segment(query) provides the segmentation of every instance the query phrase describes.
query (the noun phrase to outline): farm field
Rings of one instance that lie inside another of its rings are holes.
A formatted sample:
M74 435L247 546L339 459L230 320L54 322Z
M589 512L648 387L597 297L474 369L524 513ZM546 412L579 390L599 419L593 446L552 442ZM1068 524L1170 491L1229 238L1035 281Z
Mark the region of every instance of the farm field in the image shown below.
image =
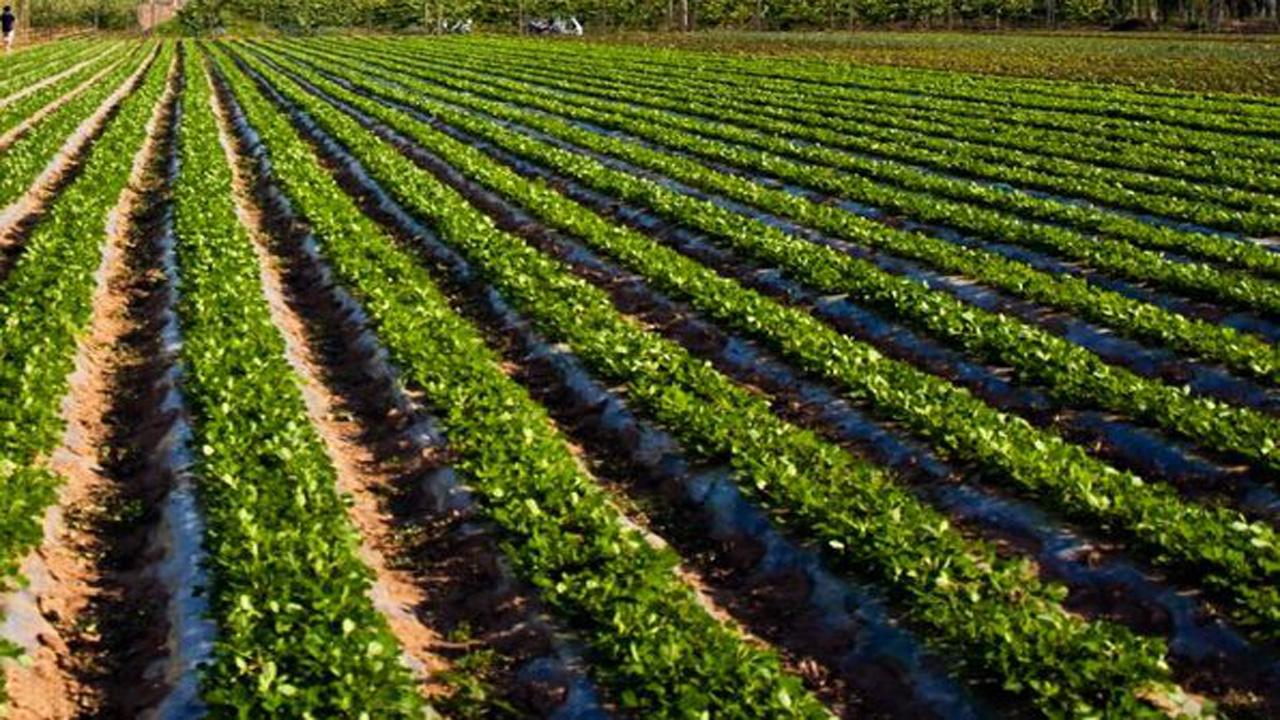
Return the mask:
M1278 717L1280 706L1280 101L1263 95L1211 94L624 45L489 38L323 37L176 42L75 38L6 56L0 78L0 642L7 717L874 717Z
M902 32L883 31L833 32L757 32L722 30L693 33L620 33L603 37L602 42L797 59L804 58L1074 81L1103 82L1186 91L1252 93L1276 96L1280 90L1280 25L1267 34L1216 34L1177 32L1122 32L1081 30L982 32Z

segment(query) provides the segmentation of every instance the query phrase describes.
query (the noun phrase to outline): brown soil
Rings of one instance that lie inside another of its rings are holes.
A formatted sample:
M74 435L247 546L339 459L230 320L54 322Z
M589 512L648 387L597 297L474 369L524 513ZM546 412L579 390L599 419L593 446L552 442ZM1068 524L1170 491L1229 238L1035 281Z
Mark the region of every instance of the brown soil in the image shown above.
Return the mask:
M569 403L548 394L543 402L552 412L552 426L560 434L579 468L607 489L607 502L617 513L624 526L639 533L650 547L661 550L668 549L676 550L664 535L662 529L654 525L643 500L639 502L625 492L625 488L616 481L618 470L612 463L626 463L620 456L607 463L602 459L599 448L589 448L575 441L581 434L574 434L559 421ZM748 643L761 647L768 645L737 621L734 616L719 600L721 596L700 567L683 562L683 555L673 571L693 592L696 601L709 615L732 628L746 639ZM554 386L554 381L541 379L540 370L533 367L536 363L507 359L502 362L503 373L525 386L535 398ZM507 358L518 358L526 354L515 348L518 340L512 339L506 347ZM490 337L502 336L502 330L492 329Z
M59 507L52 514L44 542L33 556L49 579L36 595L39 610L49 625L26 667L10 664L4 670L12 698L9 718L132 717L161 698L165 688L147 678L148 667L163 655L166 639L164 589L146 573L154 554L149 551L150 531L158 517L155 509L169 484L171 468L165 467L158 450L174 420L159 409L165 393L160 381L166 370L157 321L163 280L156 267L158 248L154 202L161 178L154 173L165 156L164 140L174 87L152 117L148 141L134 161L133 179L111 214L90 329L79 345L76 368L63 408L67 427L63 445L51 457L48 465L64 478Z

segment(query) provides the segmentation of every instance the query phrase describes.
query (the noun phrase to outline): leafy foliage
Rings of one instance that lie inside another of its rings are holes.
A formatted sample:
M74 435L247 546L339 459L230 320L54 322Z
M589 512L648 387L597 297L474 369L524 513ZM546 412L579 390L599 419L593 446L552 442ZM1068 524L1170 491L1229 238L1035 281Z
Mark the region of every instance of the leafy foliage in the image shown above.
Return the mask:
M504 550L519 573L538 589L543 599L589 641L595 661L591 669L625 709L650 717L689 717L713 711L720 717L825 717L827 713L780 664L775 654L754 647L706 613L674 572L671 551L652 548L637 531L625 527L604 493L581 469L542 408L500 370L499 359L476 330L455 314L425 268L373 223L317 164L313 151L243 73L219 54L217 64L265 145L275 177L310 225L337 278L363 304L392 360L441 415L456 460L454 468L480 498L485 513L505 534ZM444 232L480 243L498 237L492 227L476 223L473 212L454 205L442 219Z
M310 423L296 375L286 359L284 340L273 323L261 288L258 258L234 210L231 171L219 141L209 85L193 47L185 52L185 85L180 136L180 173L174 191L175 255L180 282L179 316L183 334L184 394L193 415L193 448L198 448L195 472L207 526L206 544L212 578L211 609L219 631L212 664L203 671L203 698L215 715L246 717L421 717L421 702L384 619L370 601L371 573L361 560L334 470L318 432Z
M46 468L43 460L58 444L66 427L59 410L73 369L77 339L90 321L92 300L108 216L128 183L135 154L145 139L148 121L162 93L173 55L172 48L144 47L102 83L104 90L93 104L85 103L68 111L72 118L82 119L132 74L141 72L136 84L90 152L80 175L55 201L26 240L25 249L15 266L0 282L0 499L0 590L9 589L17 576L23 556L41 541L45 510L56 501L60 479ZM0 643L0 656L14 656L16 649ZM0 706L5 692L0 685Z
M21 3L16 0L6 0L5 4L14 5L21 12L29 13L32 27L58 28L72 26L93 27L103 30L120 30L135 27L137 0L30 0L26 3Z
M115 63L115 68L87 89L47 115L10 145L0 157L0 207L6 207L24 194L66 143L75 129L103 103L137 67L136 63L141 51L140 46L134 46L131 51L125 53L123 47L107 51L96 69L100 70L111 62ZM87 75L77 74L80 83L87 79ZM62 85L63 92L71 88Z
M1065 340L1012 319L997 316L846 255L838 251L794 238L760 221L745 221L732 211L647 184L619 171L587 171L587 163L527 140L524 152L554 159L552 163L613 192L625 185L624 198L636 199L718 236L735 223L752 229L735 234L735 244L758 249L769 241L779 249L766 259L797 272L798 276L828 292L852 291L863 300L882 307L976 353L1015 368L1051 388L1057 386L1064 401L1083 400L1121 412L1148 413L1144 418L1207 443L1215 423L1222 442L1215 447L1273 463L1280 450L1266 440L1279 432L1274 422L1261 414L1200 398L1188 399L1182 391L1102 363L1097 357ZM1159 331L1165 328L1190 328L1181 344L1202 347L1216 359L1241 350L1250 359L1238 364L1248 371L1256 367L1280 368L1280 358L1266 342L1203 322L1198 323L1112 293L1090 291L1084 282L1058 282L1024 265L981 250L971 250L933 236L895 232L842 209L766 187L748 179L706 168L702 163L573 126L568 123L500 103L477 100L475 95L494 94L493 83L461 83L449 73L433 74L434 84L416 83L414 88L564 137L578 144L658 170L692 186L712 190L871 247L887 247L901 254L935 264L939 258L959 260L943 268L986 279L997 273L973 272L973 268L993 265L1007 271L997 287L1023 288L1026 277L1076 291L1055 293L1091 315L1125 329L1126 323L1115 323L1117 306L1160 317L1154 334L1164 341L1179 331ZM769 172L796 183L813 184L823 170L775 157L758 158L727 144L684 137L629 121L624 127L671 146L687 142L714 147L714 159ZM524 87L518 96L496 93L505 99L582 117L607 126L622 123L613 116L555 102L542 102ZM946 204L930 195L911 207L913 214L930 214ZM845 280L817 276L809 256L818 256ZM945 223L963 223L978 210L937 213ZM501 129L473 118L466 127L491 136ZM453 85L471 92L470 96L444 92L439 87ZM458 114L434 104L430 111L454 118ZM1097 296L1101 302L1078 302L1079 294ZM1098 245L1090 239L1079 238L1078 245ZM375 64L390 70L393 64L374 60ZM995 234L1006 242L1018 238Z
M826 717L827 711L775 655L712 617L674 571L678 558L631 528L486 338L442 289L435 256L366 215L330 173L352 167L427 226L530 326L680 443L693 461L730 468L741 490L780 530L815 543L832 569L877 583L894 612L974 684L1048 717L1155 717L1180 699L1163 640L1064 610L1065 589L950 520L882 467L780 416L770 399L619 310L603 289L495 222L453 186L479 185L718 326L756 342L910 440L1126 550L1210 596L1204 608L1263 644L1280 638L1280 542L1270 524L1115 467L1057 432L1055 420L1003 413L965 384L883 355L874 342L842 333L801 303L773 299L673 248L664 236L617 223L605 208L617 200L696 233L749 269L767 269L815 294L846 296L1068 410L1102 411L1270 478L1280 469L1280 421L1268 410L1179 386L1157 373L1088 349L1049 324L990 311L876 261L878 254L986 286L1039 310L1087 321L1182 361L1209 362L1266 395L1280 380L1280 354L1264 337L1191 315L1183 305L1280 317L1278 255L1229 231L1264 234L1280 231L1280 106L1273 102L861 67L505 39L405 41L372 38L188 45L174 67L175 47L79 41L19 53L0 95L49 71L84 66L0 109L0 133L100 71L105 76L25 131L0 157L0 207L23 194L78 125L134 72L140 79L86 156L81 172L49 205L0 287L0 586L13 584L59 483L42 462L64 433L60 411L77 337L88 321L106 213L119 199L171 68L182 67L174 210L184 396L191 412L217 643L200 687L215 717L419 717L425 710L384 619L375 609L344 499L261 291L258 254L238 219L214 105L225 107L271 193L280 190L337 281L359 303L404 382L443 421L450 459L513 568L584 645L591 676L622 711L644 717ZM404 25L463 11L502 21L510 9L442 1L422 7L379 0L336 6L281 0L269 22L308 33L333 24ZM839 6L704 1L698 10L730 23L799 23ZM480 651L450 673L459 717L498 713L485 677L496 658ZM228 17L267 6L195 1L184 20L191 31L216 31ZM963 236L870 221L857 207L963 232ZM950 6L928 0L907 3L907 17L939 18ZM660 24L662 11L639 0L612 7ZM425 170L400 143L426 151L457 174ZM529 1L525 11L568 15L583 4ZM1040 258L1074 263L1088 274L1054 274ZM1035 8L986 5L962 13L1029 13ZM529 180L521 162L575 185ZM778 219L821 231L822 236L789 232ZM599 212L571 198L600 197Z
M870 346L848 339L807 315L737 288L687 259L669 252L642 273L697 300L706 311L739 329L760 336L809 369L834 380L859 400L866 400L950 454L980 465L1082 520L1121 528L1154 551L1159 561L1183 565L1190 573L1206 573L1205 581L1237 597L1236 615L1268 637L1280 629L1280 597L1267 579L1280 570L1274 533L1263 522L1248 522L1236 512L1186 503L1168 486L1152 485L1108 466L1052 434L998 412L948 382L882 357ZM422 81L403 71L404 62L370 60L396 84L350 77L368 92L426 112L476 136L491 139L525 157L544 162L609 193L642 204L724 240L736 248L795 273L802 281L829 292L853 291L863 301L879 302L903 318L917 317L924 326L962 346L1003 346L1002 361L1035 374L1036 381L1059 386L1063 403L1090 396L1122 413L1152 412L1182 423L1188 437L1203 437L1224 414L1242 412L1102 363L1088 352L1004 316L989 315L915 283L883 273L869 263L801 239L708 202L676 193L650 180L605 168L592 161L513 132L488 119L430 99L441 95L455 103L484 109L492 117L511 119L560 134L583 147L605 142L612 153L644 163L659 152L579 129L511 104L492 103L440 89L453 81L439 74ZM1257 416L1255 446L1237 437L1242 451L1275 454L1274 432L1263 429L1271 420ZM748 180L724 176L756 204L773 192ZM677 176L696 186L715 171L685 160L686 171ZM883 230L856 236L869 244L894 234ZM670 173L679 161L666 155L658 168ZM384 116L374 105L343 95L369 112ZM940 241L929 252L940 255L955 247ZM1220 426L1224 439L1240 430L1234 423ZM329 72L343 74L342 66L315 61ZM409 182L402 173L392 185ZM609 252L621 252L615 239ZM516 194L518 184L503 189Z
M1027 196L1024 203L1012 198L1013 193L922 172L909 165L897 171L882 159L834 153L818 145L799 145L778 136L797 130L793 125L771 125L772 134L744 131L731 124L684 119L682 114L699 107L698 101L673 100L663 106L680 114L639 109L620 103L548 92L533 85L512 83L450 63L431 75L440 81L430 92L566 138L583 147L625 159L690 184L750 203L863 245L881 247L945 270L973 277L1013 294L1069 310L1135 338L1150 339L1230 365L1245 374L1274 379L1280 371L1280 354L1261 338L1193 319L1071 277L1055 277L1017 259L978 248L966 248L929 234L892 232L851 212L705 169L696 159L657 152L537 114L514 112L498 103L484 103L473 96L487 96L502 100L519 97L523 103L564 116L630 132L677 150L692 151L714 162L726 162L863 202L972 232L1000 243L1012 241L1059 252L1146 283L1162 279L1177 289L1233 302L1247 309L1267 304L1280 287L1274 280L1167 260L1155 253L1119 243L1100 244L1091 237L1057 227L1023 221L1021 214L1042 213L1060 222L1068 217L1088 216L1094 224L1087 229L1112 228L1116 216L1082 210L1071 204ZM1195 233L1161 232L1149 224L1120 218L1136 245L1151 245L1181 253L1236 259L1251 269L1277 268L1275 253L1230 239ZM835 173L815 163L802 163L776 155L746 151L717 137L765 146L778 151L857 167L866 177ZM939 198L945 192L983 199L1022 213L1013 217ZM905 192L877 181L883 179L915 186L919 191ZM830 142L851 135L824 132L814 138ZM400 56L404 62L422 68L421 54L417 57ZM643 103L639 93L623 92L628 101ZM455 87L471 95L444 92L439 86ZM704 203L712 216L726 212ZM712 138L684 133L686 127ZM761 232L780 235L776 230L761 227Z
M997 561L990 548L964 540L945 521L872 466L775 417L765 401L746 392L677 345L651 334L619 315L607 296L519 239L493 228L493 221L348 118L300 89L290 80L249 57L245 60L353 152L368 172L415 213L440 228L444 237L551 339L566 343L595 373L625 386L628 397L699 453L729 459L743 479L744 488L778 510L781 520L827 542L844 564L887 581L917 621L927 625L940 644L967 652L966 664L977 676L1029 697L1049 715L1067 708L1106 707L1140 715L1150 711L1138 697L1140 688L1161 688L1165 672L1156 647L1106 623L1083 623L1060 611L1061 589L1040 584L1022 563ZM397 124L461 170L516 198L546 218L618 253L657 282L708 299L704 308L732 325L759 328L769 325L833 364L850 357L860 376L875 375L877 361L863 349L830 346L812 322L785 312L703 269L614 226L509 171L498 171L476 151L402 118ZM1109 659L1063 672L1048 647L1078 657L1102 653ZM387 116L372 104L304 70L307 79L372 113ZM1106 666L1107 679L1086 676ZM1101 686L1115 689L1099 696Z

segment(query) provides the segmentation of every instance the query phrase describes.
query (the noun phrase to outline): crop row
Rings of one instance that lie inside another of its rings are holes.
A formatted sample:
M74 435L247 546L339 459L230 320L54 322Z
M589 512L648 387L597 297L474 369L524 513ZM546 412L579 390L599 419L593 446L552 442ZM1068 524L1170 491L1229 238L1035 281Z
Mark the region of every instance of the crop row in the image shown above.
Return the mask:
M459 43L477 53L479 48L506 47L529 56L562 59L570 66L623 67L664 76L681 76L707 80L732 87L766 88L791 97L803 98L827 105L837 114L845 107L871 103L889 112L913 111L942 112L951 117L976 119L1009 127L1028 127L1078 133L1086 144L1093 139L1129 142L1160 148L1175 148L1207 156L1224 155L1233 159L1280 160L1280 150L1271 139L1196 129L1158 121L1096 116L1023 107L1002 103L994 104L967 97L944 97L915 90L860 88L853 94L817 83L797 81L757 74L739 74L724 65L725 59L717 58L718 65L709 65L706 54L673 53L660 57L647 53L642 58L625 48L549 48L522 43L485 40L483 47L464 40ZM913 71L890 70L909 78ZM997 79L998 83L1025 82L1021 80Z
M1102 97L1083 99L1060 93L1031 93L1021 90L1029 81L982 77L962 74L807 61L796 58L784 65L767 59L706 54L691 56L686 53L614 46L595 46L580 54L596 53L612 62L626 58L638 63L668 68L696 66L698 71L734 75L755 80L776 80L831 96L855 99L868 90L884 90L908 96L936 98L983 106L993 111L1027 108L1096 121L1113 119L1162 124L1194 130L1262 138L1280 134L1280 115L1274 107L1234 103L1224 98L1225 104L1201 109L1205 101L1193 100L1177 108L1154 108L1123 102L1124 89L1105 92Z
M1266 463L1274 462L1275 423L1263 415L1194 396L1104 363L1091 353L1065 340L1011 318L973 308L944 293L932 291L913 281L883 272L869 262L794 237L701 200L685 196L585 158L521 136L494 123L424 99L426 84L409 81L419 93L399 91L379 82L366 82L367 90L422 109L454 125L628 201L636 201L728 241L733 247L793 272L797 278L825 292L848 292L862 301L884 309L979 356L994 359L1013 367L1028 379L1048 385L1064 403L1102 406L1162 425L1212 447L1230 450ZM329 72L342 72L339 63L324 63ZM501 116L503 107L492 109Z
M580 100L568 103L530 93L528 88L502 91L491 77L478 82L461 79L455 70L422 69L415 66L416 74L430 76L437 84L515 104L525 105L596 125L619 129L669 149L666 154L687 153L752 171L919 220L961 230L973 236L999 243L1014 243L1051 252L1084 262L1111 274L1226 303L1280 314L1280 284L1245 272L1168 259L1160 254L1120 242L1108 242L1062 227L1032 222L1015 215L945 198L935 193L891 188L871 179L830 167L792 160L774 153L696 135L679 127L695 121L663 119L666 114L651 110L644 119L621 114L613 108L595 109ZM813 212L811 206L824 204L782 189L760 189L756 201L774 199L764 207L791 217ZM718 135L753 136L755 142L790 147L790 143L726 126L718 126ZM860 226L884 230L883 226L861 217L850 209L826 207L827 212L841 212ZM705 189L723 192L718 186L705 183L726 173L702 172ZM939 182L958 189L967 185L963 181L937 178ZM791 153L812 154L821 152L811 147ZM625 146L624 139L613 137L613 147ZM380 67L407 63L381 61ZM644 156L656 159L663 156L651 151Z
M764 68L774 76L797 78L822 85L840 87L850 78L850 87L883 87L909 93L914 92L961 99L968 97L990 104L1050 108L1060 112L1107 117L1129 117L1148 120L1165 119L1176 121L1183 117L1225 127L1244 124L1230 121L1247 119L1263 126L1280 121L1276 105L1267 98L1244 98L1229 94L1212 95L1195 93L1154 92L1113 84L1092 85L1026 78L989 77L934 70L912 70L851 64L839 65L801 59L798 63L781 67L752 58L740 63L726 57L725 66ZM1235 110L1236 118L1214 118L1212 113L1224 110Z
M1212 323L1195 320L1096 286L1085 279L1042 272L1023 262L979 248L970 248L924 233L899 231L867 220L847 210L810 201L747 179L709 169L697 161L583 128L545 113L526 110L508 96L498 103L468 92L449 92L442 86L461 83L457 79L431 74L432 83L421 82L422 71L407 76L395 64L369 59L383 74L390 73L425 96L433 97L567 140L577 146L654 170L694 187L710 189L737 200L797 220L809 226L866 247L886 250L950 273L961 274L1008 293L1072 312L1124 335L1165 344L1180 351L1219 362L1245 375L1274 380L1280 370L1280 357L1272 346L1260 338ZM725 215L725 210L703 203L716 218ZM778 236L778 230L756 222L761 231ZM716 235L718 224L703 222L709 232Z
M1265 192L1280 190L1280 178L1271 166L1254 158L1204 154L1188 149L1093 137L1083 138L1076 132L1001 123L998 119L949 115L939 110L895 107L877 103L875 93L860 94L857 103L810 100L797 94L774 91L755 84L733 84L705 79L673 76L636 69L597 67L588 69L552 58L503 53L494 47L483 57L510 61L506 65L542 69L582 86L599 88L640 87L668 94L676 83L690 92L685 99L709 102L733 112L755 112L816 127L840 128L849 120L889 130L894 129L1000 148L1015 148L1021 152L1209 183L1222 183Z
M766 341L811 371L826 376L857 398L871 402L883 412L957 457L976 463L1083 520L1123 528L1139 542L1153 548L1163 561L1209 571L1208 583L1226 591L1241 593L1240 615L1272 618L1261 623L1274 627L1277 604L1264 580L1280 571L1273 534L1264 524L1245 524L1237 514L1182 503L1167 487L1147 485L1135 477L1117 472L1056 437L994 411L969 394L944 381L880 356L873 348L847 338L800 311L782 307L637 234L612 225L550 191L501 168L478 153L405 116L303 71L308 80L344 101L387 122L506 195L520 199L525 207L610 254L668 291L687 298L706 313ZM511 146L517 153L538 158L556 152L529 140ZM360 155L372 167L406 161L370 150ZM402 169L386 185L400 190L416 176ZM463 119L444 108L429 107L433 115L452 123ZM361 137L353 132L344 141L355 142ZM497 138L500 129L486 135Z
M101 54L66 76L0 109L0 135L5 134L42 108L71 91L103 68L120 60L124 49L123 44Z
M141 55L136 51L130 55L133 61L122 62L100 80L44 118L0 154L0 208L6 207L26 193L62 147L71 139L78 126L95 112L129 76L135 72Z
M177 308L182 330L183 395L192 414L194 472L207 528L204 540L212 582L209 606L218 631L212 662L202 670L203 698L212 714L229 717L261 717L283 712L296 717L422 717L421 700L384 619L370 601L371 572L362 563L333 467L320 436L308 418L298 381L286 357L283 337L273 322L261 287L258 257L235 211L231 169L220 143L210 86L193 47L184 52L185 86L178 139L180 168L173 192L176 267L181 289Z
M0 103L5 103L13 94L23 90L37 80L66 70L80 63L91 60L113 46L113 43L99 41L87 42L71 40L66 42L45 44L13 56L7 61L7 73L0 81Z
M108 215L127 187L135 155L148 135L148 120L163 93L173 54L169 47L144 53L151 61L135 90L125 98L117 115L93 147L80 176L54 203L26 241L26 251L0 286L0 498L0 585L8 588L16 578L24 554L41 541L43 513L56 499L60 479L42 464L61 439L65 427L60 408L73 367L77 338L90 320L92 299ZM13 656L16 649L0 645L0 655Z
M639 117L873 178L906 188L996 208L1019 215L1141 245L1239 265L1251 269L1280 275L1280 260L1260 246L1221 235L1173 228L1076 202L1043 197L988 182L972 182L920 169L916 164L926 164L947 172L985 177L984 160L974 162L948 156L957 144L940 140L932 127L910 132L870 132L868 126L846 122L818 109L796 112L784 111L775 106L776 98L757 89L741 88L712 103L706 99L708 93L679 79L651 80L618 73L619 79L605 82L597 72L590 77L570 77L564 68L496 62L488 58L457 57L446 48L429 57L452 68L483 68L484 74L472 77L495 83L495 75L524 82L519 88L604 111ZM1094 198L1124 193L1110 184L1104 184ZM1063 152L1074 152L1080 143L1063 140ZM1251 196L1242 201L1255 210L1262 205ZM1251 169L1246 177L1257 181L1264 176ZM995 179L1015 183L1019 179L996 174ZM420 52L407 61L430 56ZM1075 174L1069 173L1069 183L1076 183ZM885 114L874 114L882 122ZM998 156L1009 157L1002 149Z
M0 101L23 89L35 80L63 70L103 52L109 47L108 43L69 41L43 45L19 54L9 61L4 78L0 79Z
M674 433L685 447L707 459L727 457L741 479L743 490L773 509L781 522L820 542L842 567L875 577L888 588L913 621L927 628L932 641L946 649L963 650L965 668L972 674L1027 697L1048 713L1096 706L1139 715L1152 709L1135 698L1143 689L1169 690L1158 647L1106 622L1087 623L1060 610L1061 589L1040 583L1025 562L999 560L988 546L966 540L940 516L874 466L774 416L766 401L739 387L680 346L656 336L618 313L606 295L524 242L494 227L493 221L357 123L252 56L244 60L355 155L366 171L412 212L428 222L550 340L564 342L596 375L620 385L630 402ZM790 322L797 342L815 325L763 303L743 307L750 295L722 292L723 316L756 313L761 323ZM831 350L830 358L848 358L851 350L864 374L874 374L882 360L853 346ZM575 218L623 240L631 237L578 207ZM712 282L709 292L729 290L731 282L690 274L672 282ZM488 177L481 155L455 165L466 174ZM543 188L538 208L553 212L556 195ZM539 187L509 173L508 181L538 193ZM676 279L684 269L669 254L667 271ZM1071 668L1064 658L1075 656L1097 659ZM564 204L555 213L575 212ZM467 149L455 142L453 153Z
M592 671L623 708L650 717L688 717L715 708L717 716L822 717L825 712L771 652L753 648L706 613L673 572L674 556L651 547L639 533L625 527L605 494L584 474L542 408L500 370L500 358L486 346L482 335L455 314L427 271L366 217L319 166L312 151L244 75L219 56L218 64L269 154L274 176L314 231L321 250L339 281L362 303L391 359L407 380L424 391L426 403L441 416L455 468L503 536L503 547L518 573L536 587L545 603L569 621L592 646ZM490 229L457 212L442 221L442 231L492 238Z
M861 121L889 128L938 130L952 138L999 146L1016 146L1029 153L1054 155L1060 149L1068 159L1083 160L1140 171L1215 180L1228 176L1240 178L1246 186L1255 180L1263 183L1254 189L1270 189L1280 179L1264 159L1231 152L1206 153L1201 149L1159 143L1160 137L1122 139L1081 133L1082 128L1068 129L1039 126L1025 118L1015 122L1003 116L948 111L945 99L933 98L908 105L896 103L902 96L870 90L858 93L856 101L827 97L815 97L793 87L784 89L765 83L720 75L680 75L677 81L697 91L697 98L735 99L742 91L768 100L769 108L816 113L828 118ZM487 52L519 66L553 66L577 80L588 66L592 77L626 77L670 89L671 71L623 63L614 66L595 66L565 63L563 56L529 53L527 48L492 47ZM1223 142L1236 144L1236 137L1228 137ZM1016 116L1018 109L1001 108Z
M445 46L433 59L467 67L483 67L488 74L527 76L532 69L538 70L540 80L580 95L584 93L627 102L613 111L638 111L637 106L652 106L669 112L649 114L649 118L677 122L690 113L709 119L701 125L707 131L738 130L738 139L774 140L766 149L831 166L866 173L892 161L896 163L883 171L908 188L932 181L953 196L1000 206L1010 205L1048 220L1061 221L1054 209L1063 202L1016 193L994 183L1050 192L1066 197L1087 199L1109 208L1119 208L1265 235L1280 228L1280 201L1274 195L1249 191L1216 180L1208 184L1092 165L1068 159L1027 154L1006 146L996 147L969 144L926 132L913 132L845 118L832 118L829 113L816 110L799 115L777 109L758 90L734 89L734 108L701 100L705 93L677 78L650 79L648 84L616 71L594 70L588 78L578 75L584 71L528 61L518 64L480 56L459 55ZM598 75L611 74L618 78L614 87L601 89ZM986 184L941 177L928 169L981 180ZM755 126L767 133L763 138L741 131L740 125ZM824 144L783 142L777 135ZM830 145L856 153L835 151ZM420 50L415 57L428 56Z

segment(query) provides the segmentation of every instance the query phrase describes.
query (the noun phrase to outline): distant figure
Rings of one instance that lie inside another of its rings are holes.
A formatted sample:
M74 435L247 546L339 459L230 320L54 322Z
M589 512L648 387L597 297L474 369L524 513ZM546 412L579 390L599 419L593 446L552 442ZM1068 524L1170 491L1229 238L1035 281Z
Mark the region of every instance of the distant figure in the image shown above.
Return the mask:
M527 33L538 35L567 35L580 36L584 34L584 28L575 16L567 21L560 17L552 19L538 19L530 20L526 25Z
M473 27L473 21L469 18L464 20L450 21L442 18L439 22L439 31L446 34L471 34Z
M0 30L3 34L6 54L10 52L14 39L16 19L12 11L10 6L6 5L0 15Z

